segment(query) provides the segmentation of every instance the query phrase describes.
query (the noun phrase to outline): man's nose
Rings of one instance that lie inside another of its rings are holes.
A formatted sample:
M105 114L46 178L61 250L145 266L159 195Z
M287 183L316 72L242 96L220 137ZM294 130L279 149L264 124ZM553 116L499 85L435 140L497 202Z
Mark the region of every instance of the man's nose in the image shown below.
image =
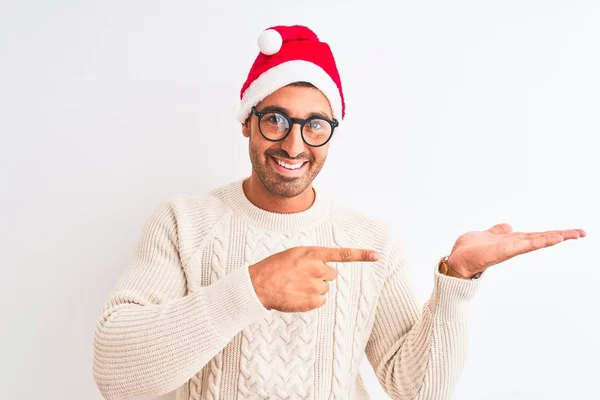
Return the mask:
M299 124L293 124L289 133L287 137L283 140L281 144L281 148L287 152L290 157L294 158L305 151L305 144L302 138L301 132L301 128Z

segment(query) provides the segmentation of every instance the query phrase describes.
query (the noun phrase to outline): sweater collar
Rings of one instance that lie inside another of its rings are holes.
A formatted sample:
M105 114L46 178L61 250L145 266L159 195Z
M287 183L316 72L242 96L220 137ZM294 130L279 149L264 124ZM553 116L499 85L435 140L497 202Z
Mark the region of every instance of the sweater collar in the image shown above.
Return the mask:
M246 196L243 187L243 182L248 178L242 178L227 185L225 193L226 200L229 206L248 223L266 230L280 231L303 230L314 226L322 222L329 217L330 206L317 189L313 187L315 191L315 199L311 207L304 211L293 213L276 213L265 210L254 205Z

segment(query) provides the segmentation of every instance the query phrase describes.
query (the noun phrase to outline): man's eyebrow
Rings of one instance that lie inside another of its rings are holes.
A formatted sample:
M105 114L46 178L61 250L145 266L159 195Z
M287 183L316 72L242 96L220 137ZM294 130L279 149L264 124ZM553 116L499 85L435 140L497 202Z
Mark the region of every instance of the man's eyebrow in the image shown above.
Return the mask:
M262 112L273 112L273 111L282 113L288 115L289 115L289 110L286 109L286 108L279 106L273 105L271 106L267 106L260 110Z
M267 106L260 110L262 112L279 112L284 114L290 116L290 114L289 110L284 107L273 105L271 106ZM311 112L305 119L319 118L323 118L331 121L331 117L330 117L326 114L322 112Z
M329 120L333 119L326 114L321 112L312 112L307 119L316 118L320 118L328 120Z

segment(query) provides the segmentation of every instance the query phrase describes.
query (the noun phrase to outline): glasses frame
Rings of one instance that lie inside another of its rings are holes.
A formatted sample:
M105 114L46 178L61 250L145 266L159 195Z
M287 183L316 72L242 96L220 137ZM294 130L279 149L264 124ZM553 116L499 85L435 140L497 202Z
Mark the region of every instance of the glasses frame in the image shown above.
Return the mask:
M314 117L307 119L292 118L280 111L267 109L260 111L255 108L257 107L252 107L252 113L257 116L259 130L263 138L272 142L279 142L285 140L289 135L294 124L300 125L301 135L303 142L309 146L317 148L323 146L329 142L333 136L335 128L339 126L339 123L337 119L330 120L330 119L323 117ZM261 125L261 121L264 116L272 113L276 113L284 117L288 122L289 127L287 131L281 139L270 139L262 132ZM305 138L303 132L304 125L314 119L323 120L330 124L331 128L331 132L329 138L324 143L317 145L310 144Z

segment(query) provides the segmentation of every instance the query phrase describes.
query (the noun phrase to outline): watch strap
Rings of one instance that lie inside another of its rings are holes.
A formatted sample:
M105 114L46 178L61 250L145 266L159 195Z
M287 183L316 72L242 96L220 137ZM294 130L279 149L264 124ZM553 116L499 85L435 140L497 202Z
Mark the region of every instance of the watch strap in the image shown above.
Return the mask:
M465 277L455 271L451 269L448 263L448 256L443 256L439 263L439 272L445 275L461 279L469 280L473 280L478 279L481 275L481 273L476 274L475 276L471 278Z

